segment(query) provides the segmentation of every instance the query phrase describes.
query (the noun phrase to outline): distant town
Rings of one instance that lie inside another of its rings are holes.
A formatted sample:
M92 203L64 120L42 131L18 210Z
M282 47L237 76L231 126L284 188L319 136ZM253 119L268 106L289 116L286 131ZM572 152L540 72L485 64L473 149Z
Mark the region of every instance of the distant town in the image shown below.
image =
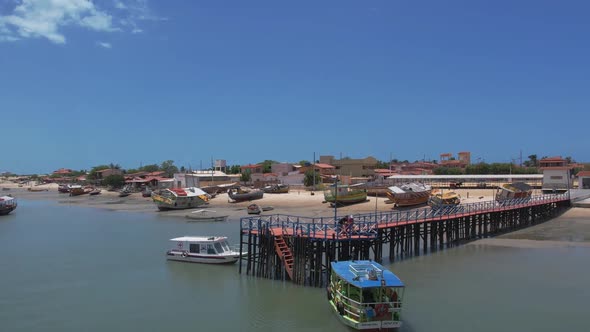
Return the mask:
M305 160L295 163L280 162L267 160L258 163L242 165L228 165L224 159L215 160L212 168L195 170L183 166L177 167L171 159L158 164L144 165L135 169L123 169L120 165L111 163L92 167L89 171L61 168L49 174L20 175L4 171L0 176L17 181L23 185L55 183L62 184L70 183L98 185L117 188L126 186L138 190L148 187L154 189L181 187L203 187L237 182L259 188L272 184L284 184L292 186L317 187L337 182L343 184L355 184L364 183L376 185L387 185L398 182L413 181L439 182L440 187L466 185L484 187L495 179L486 175L530 175L530 177L519 177L534 186L542 185L551 189L590 188L590 163L576 163L571 157L554 156L538 158L537 155L530 155L527 160L510 163L487 163L478 158L477 162L472 162L471 153L463 151L456 154L442 153L438 160L426 161L413 161L392 159L388 162L378 160L371 156L361 159L354 159L346 157L338 159L330 155L321 156L314 162ZM505 177L504 182L511 179Z

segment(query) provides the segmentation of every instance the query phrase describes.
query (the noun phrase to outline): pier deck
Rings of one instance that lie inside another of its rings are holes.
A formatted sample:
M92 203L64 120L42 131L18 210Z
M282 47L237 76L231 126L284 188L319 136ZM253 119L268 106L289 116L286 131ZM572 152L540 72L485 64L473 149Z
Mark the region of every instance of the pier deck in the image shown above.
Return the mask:
M347 226L338 222L342 216L322 217L305 217L279 214L248 217L242 218L240 222L240 250L248 251L246 273L273 279L290 279L298 284L323 285L331 261L350 259L372 259L381 262L386 252L391 260L441 249L477 239L492 236L533 225L547 220L571 205L568 193L560 194L535 196L528 198L503 201L488 201L435 209L429 207L403 211L380 212L354 215L354 224ZM287 265L284 258L287 248L289 260ZM240 263L240 274L243 267ZM277 237L281 244L277 245Z

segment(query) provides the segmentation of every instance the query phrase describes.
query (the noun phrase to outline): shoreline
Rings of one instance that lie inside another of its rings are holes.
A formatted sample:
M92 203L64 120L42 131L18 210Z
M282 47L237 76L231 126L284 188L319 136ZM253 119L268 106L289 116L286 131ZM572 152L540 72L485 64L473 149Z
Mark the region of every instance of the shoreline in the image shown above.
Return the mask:
M0 195L12 194L16 198L53 201L61 205L72 205L125 212L153 213L167 217L183 218L192 211L203 209L212 210L221 215L228 215L228 222L236 222L247 216L247 206L254 203L262 207L274 207L269 211L262 212L262 216L279 214L306 217L334 217L334 208L324 201L323 191L316 191L313 196L308 190L292 190L288 193L278 194L265 193L262 199L243 202L231 202L226 192L222 193L211 199L210 203L193 209L163 211L159 211L150 197L142 197L140 193L134 193L126 197L118 197L118 192L109 192L103 189L100 195L93 196L83 195L71 197L67 194L59 193L56 184L48 184L33 187L47 191L28 191L26 187L18 187L15 183L0 183L0 188L11 188L0 191ZM590 209L576 207L572 207L563 214L543 223L492 238L480 239L466 245L485 245L523 248L590 247ZM338 207L338 216L361 214L367 213L395 211L392 204L386 204L387 197L369 196L366 202ZM455 192L461 195L463 203L492 200L495 190L491 189L470 190L466 189L456 189Z

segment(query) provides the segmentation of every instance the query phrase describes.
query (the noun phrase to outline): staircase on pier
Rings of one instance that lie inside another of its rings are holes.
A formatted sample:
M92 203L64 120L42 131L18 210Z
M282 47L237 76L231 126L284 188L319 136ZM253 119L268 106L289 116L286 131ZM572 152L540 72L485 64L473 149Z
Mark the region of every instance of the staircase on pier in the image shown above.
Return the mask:
M273 232L275 243L275 248L276 252L283 263L286 271L292 281L293 279L293 268L294 260L293 255L286 242L282 234L274 235L274 230Z

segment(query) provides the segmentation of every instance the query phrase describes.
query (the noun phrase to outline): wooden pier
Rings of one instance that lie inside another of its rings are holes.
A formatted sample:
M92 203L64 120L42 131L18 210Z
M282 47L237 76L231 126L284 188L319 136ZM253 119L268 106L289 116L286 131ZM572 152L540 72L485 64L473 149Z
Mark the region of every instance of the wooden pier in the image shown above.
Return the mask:
M556 216L570 206L569 194L535 196L525 199L519 199L500 202L490 201L466 204L441 209L423 208L412 210L357 214L352 225L339 224L340 217L326 217L312 218L277 214L242 218L240 222L240 251L248 253L240 259L239 272L245 267L245 274L271 279L290 280L297 284L320 287L326 284L331 261L350 260L374 260L381 263L386 256L391 261L459 245L474 240L498 235L544 222Z

